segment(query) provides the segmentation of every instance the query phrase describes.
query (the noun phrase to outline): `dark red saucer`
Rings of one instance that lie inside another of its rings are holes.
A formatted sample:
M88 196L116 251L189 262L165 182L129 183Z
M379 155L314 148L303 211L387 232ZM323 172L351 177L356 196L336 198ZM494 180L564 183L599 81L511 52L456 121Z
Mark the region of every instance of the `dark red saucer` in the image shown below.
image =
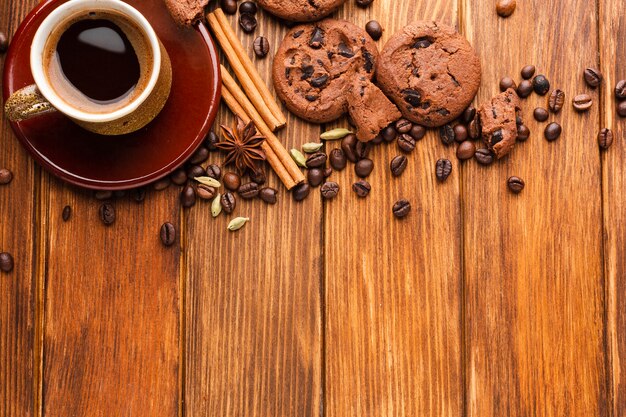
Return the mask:
M79 127L59 113L39 117L19 123L12 123L12 128L23 145L42 166L53 174L75 185L94 189L117 190L143 186L172 172L189 158L202 142L215 118L219 105L221 90L221 80L218 55L213 41L204 27L197 30L178 27L171 18L162 0L126 0L144 15L151 24L167 50L172 62L173 78L171 95L159 116L143 129L128 135L107 137L91 133ZM36 7L26 18L13 38L5 63L3 83L3 95L5 100L15 91L33 82L29 64L30 45L37 29L46 16L68 0L50 0Z

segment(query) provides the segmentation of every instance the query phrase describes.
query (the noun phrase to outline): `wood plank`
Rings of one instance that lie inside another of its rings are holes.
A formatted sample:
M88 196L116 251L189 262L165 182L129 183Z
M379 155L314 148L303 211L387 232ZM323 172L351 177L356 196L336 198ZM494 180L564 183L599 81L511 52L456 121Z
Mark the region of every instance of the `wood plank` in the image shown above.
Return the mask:
M35 259L36 254L38 231L35 220L39 210L38 197L38 183L39 169L21 146L13 133L7 120L3 116L0 121L0 168L6 168L12 171L14 178L9 185L0 185L0 252L10 252L14 258L14 270L9 273L0 272L0 416L7 417L32 416L35 414L35 398L37 365L34 360L38 350L36 342L36 300L38 267L42 266ZM21 21L35 5L35 0L20 2L11 2L5 1L0 3L1 29L10 40L17 29ZM4 68L5 54L0 55L0 66Z
M500 77L511 75L519 82L522 65L533 64L550 79L552 87L564 90L567 98L563 112L549 118L564 126L560 140L550 143L542 137L546 123L537 124L532 117L533 108L546 105L547 98L534 95L523 103L525 121L533 134L528 141L516 147L507 158L486 169L473 162L463 166L464 236L467 402L469 416L603 416L607 414L607 395L604 363L600 159L595 139L599 116L597 103L587 114L575 114L570 101L575 95L588 90L582 79L583 68L596 63L598 52L596 10L588 0L519 2L516 12L508 19L498 18L493 5L480 0L464 0L462 20L466 35L478 50L483 64L483 83L478 95L481 102L496 94ZM512 195L506 188L507 177L517 175L526 181L526 187L520 195Z
M626 70L622 67L626 59L626 42L626 4L619 1L599 0L600 55L601 69L604 75L605 80L600 90L601 116L600 128L609 127L614 133L614 145L606 152L602 152L602 188L604 219L604 256L607 329L607 349L611 394L612 416L626 416L626 347L626 318L623 313L626 302L624 295L626 290L626 200L622 197L626 184L626 143L626 120L619 117L616 112L616 100L614 94L614 87L619 80L626 79Z
M211 218L209 203L202 203L185 214L185 247L187 284L185 305L186 325L186 343L185 412L188 417L205 416L314 416L320 413L321 383L321 327L320 284L322 263L321 248L321 202L317 195L300 204L295 202L273 173L268 178L269 185L279 190L279 203L269 207L259 200L251 201L238 200L235 213ZM287 128L277 135L290 148L315 139L319 134L319 126L307 124L289 114ZM272 56L287 30L269 15L259 12L259 25L254 36L263 35L269 38ZM252 58L266 83L271 86L271 57L262 60ZM235 216L251 217L251 222L238 232L227 232L226 225ZM230 20L251 57L254 37L242 33L232 16ZM232 124L232 117L223 105L215 124ZM209 162L221 164L224 156L213 153Z
M463 411L463 381L461 361L461 263L461 214L459 180L459 165L454 157L454 148L442 145L436 132L429 132L409 157L408 168L400 178L392 178L388 161L400 153L395 144L378 146L370 152L376 168L368 179L373 189L367 199L359 199L350 188L357 179L352 165L332 178L342 187L339 197L325 205L325 313L326 347L325 409L328 416L460 416ZM456 25L458 4L454 1L420 2L404 0L395 2L376 1L366 10L357 8L354 2L347 2L341 15L362 27L371 19L377 19L386 30L378 48L399 29L414 20L433 19ZM434 166L437 160L444 156L454 163L453 173L444 184L437 183ZM413 208L409 217L402 221L394 220L391 209L398 198L408 198ZM339 143L327 146L328 152Z
M160 193L150 190L144 203L138 204L127 197L113 201L118 219L108 228L99 221L98 209L101 203L94 199L91 192L78 190L47 176L44 182L45 207L48 254L46 279L43 393L43 413L46 417L59 416L177 416L179 412L180 332L179 316L180 308L179 270L180 246L165 248L159 240L160 225L166 221L180 224L178 193L172 188ZM70 222L62 222L61 214L65 205L71 205L73 212Z

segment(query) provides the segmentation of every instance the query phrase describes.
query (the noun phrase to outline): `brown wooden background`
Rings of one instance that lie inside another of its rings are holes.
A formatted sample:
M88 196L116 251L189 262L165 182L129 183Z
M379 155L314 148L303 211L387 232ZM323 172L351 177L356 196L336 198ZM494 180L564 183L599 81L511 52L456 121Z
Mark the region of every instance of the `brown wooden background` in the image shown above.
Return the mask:
M160 193L150 192L142 205L127 198L116 201L118 220L112 228L101 226L92 194L65 185L37 167L17 142L3 119L0 141L0 165L16 173L12 184L0 188L0 249L15 254L15 272L0 275L0 417L47 416L451 416L626 416L626 337L626 197L626 121L616 117L612 86L626 75L626 4L620 0L518 0L518 9L510 19L497 18L492 0L376 0L370 9L360 10L350 0L338 15L361 26L374 17L386 28L383 41L411 20L434 19L453 24L472 42L483 60L483 82L477 102L494 95L500 76L517 75L524 64L532 63L570 97L588 90L581 77L585 66L599 66L606 77L603 89L590 92L596 102L589 113L580 116L568 108L553 118L564 126L562 138L548 144L530 114L545 99L534 96L523 104L532 137L505 160L485 169L472 161L460 165L432 132L410 156L408 171L399 180L391 177L386 164L397 153L394 145L374 149L373 191L367 200L359 200L348 190L355 177L350 168L332 176L343 188L336 201L322 203L317 190L305 203L296 203L282 190L279 205L268 207L259 202L242 202L236 213L253 219L240 233L227 233L228 217L211 218L208 203L181 211L174 187ZM37 0L0 0L0 29L11 34ZM288 127L280 136L289 147L315 140L321 129L290 116ZM263 13L256 34L267 35L274 50L287 29ZM165 250L157 237L162 222L171 220L181 231L179 246ZM414 210L407 221L393 221L389 208L399 196L411 200ZM445 184L436 183L434 162L444 156L454 161L454 172ZM598 129L612 127L617 141L607 153L600 153L594 139ZM506 192L505 180L512 174L526 179L527 187L519 197ZM269 83L271 58L256 63ZM73 207L72 221L63 223L60 213L67 203ZM231 121L224 109L216 123ZM242 34L243 43L250 45L254 37Z

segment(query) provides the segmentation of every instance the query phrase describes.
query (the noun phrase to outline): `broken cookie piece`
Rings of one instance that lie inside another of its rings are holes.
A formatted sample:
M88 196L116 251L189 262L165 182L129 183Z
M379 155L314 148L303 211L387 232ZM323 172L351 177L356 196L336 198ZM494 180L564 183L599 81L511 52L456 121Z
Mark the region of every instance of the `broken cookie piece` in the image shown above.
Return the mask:
M359 141L366 142L373 140L379 133L385 127L399 119L402 115L395 105L389 100L379 88L370 81L368 77L358 76L354 80L347 88L348 111L357 128L356 135Z
M204 9L210 0L165 0L166 5L171 15L178 24L182 26L191 26L203 18Z
M499 159L508 154L512 149L515 144L517 137L517 126L516 119L519 114L521 116L520 100L514 89L510 88L494 97L489 102L482 105L478 111L478 115L482 132L482 136L483 140L487 146L496 156Z

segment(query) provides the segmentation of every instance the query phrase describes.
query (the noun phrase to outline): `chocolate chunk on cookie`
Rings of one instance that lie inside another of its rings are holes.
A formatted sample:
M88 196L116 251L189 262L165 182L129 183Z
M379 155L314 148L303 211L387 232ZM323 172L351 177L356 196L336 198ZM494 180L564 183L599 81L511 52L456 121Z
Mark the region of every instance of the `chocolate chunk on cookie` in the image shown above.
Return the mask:
M286 20L300 22L309 22L318 20L329 15L342 5L347 0L257 0L258 4L269 12L277 16Z
M483 140L489 149L500 159L511 151L517 139L517 127L516 118L521 115L520 100L514 89L510 88L494 97L489 102L482 105L478 111L478 115L482 129L482 136Z
M481 68L479 58L469 43L453 27L430 21L420 21L409 25L392 37L384 47L377 65L377 80L380 87L396 104L405 118L424 126L439 127L457 118L472 101L476 94L481 80Z
M364 30L346 21L327 19L317 23L297 26L286 35L278 50L273 62L273 82L278 95L291 112L306 120L317 123L325 123L335 120L348 111L348 103L346 97L346 88L359 76L369 80L373 77L378 51L375 44Z
M368 77L360 76L354 79L351 85L348 86L347 91L348 109L351 117L357 128L356 135L359 141L366 142L373 140L383 128L401 118L401 114L397 108L384 94L379 88L370 81Z

